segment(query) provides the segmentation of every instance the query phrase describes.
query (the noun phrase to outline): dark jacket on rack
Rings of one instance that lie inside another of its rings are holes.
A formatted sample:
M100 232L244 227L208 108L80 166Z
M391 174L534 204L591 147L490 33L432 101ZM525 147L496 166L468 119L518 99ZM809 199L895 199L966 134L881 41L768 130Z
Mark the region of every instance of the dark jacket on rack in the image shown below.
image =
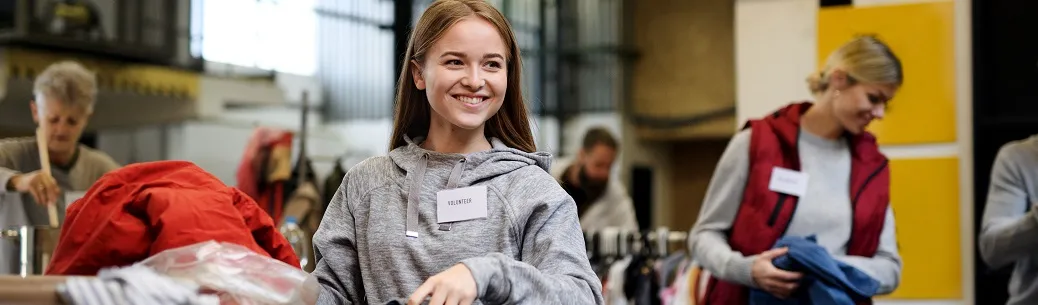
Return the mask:
M340 158L335 161L335 165L330 173L326 178L324 182L322 206L322 210L327 210L328 205L341 184L346 173L346 169L342 165L343 160Z
M797 291L788 299L779 299L769 293L756 289L751 292L750 305L788 305L811 304L852 304L868 300L875 295L879 288L879 283L860 270L834 259L825 249L815 243L814 235L806 238L798 237L785 237L779 240L775 248L788 247L788 253L773 260L773 264L777 268L789 271L801 272L804 276Z
M295 166L292 170L290 178L284 183L285 201L285 205L287 205L289 200L293 197L304 184L310 184L317 189L320 185L311 160L304 156L300 156L299 160L297 160ZM281 221L282 220L288 215L282 215ZM316 195L321 197L320 191ZM319 201L323 199L319 197L318 200ZM306 177L300 177L305 174Z
M642 254L634 256L625 271L624 288L624 294L633 304L642 305L660 305L662 302L660 298L661 283L656 267L657 260L649 256Z
M800 160L797 147L801 116L813 105L808 102L790 104L765 118L749 121L744 128L751 128L749 173L741 204L734 221L728 239L731 248L747 256L759 254L771 248L784 234L796 210L798 198L770 190L769 185L773 168L784 168L800 172ZM853 210L851 235L847 245L847 255L873 257L877 251L889 203L889 172L886 158L879 150L875 138L866 132L859 135L847 135L851 150L851 162L850 193ZM707 304L748 304L749 289L745 286L711 277L709 281L705 300Z

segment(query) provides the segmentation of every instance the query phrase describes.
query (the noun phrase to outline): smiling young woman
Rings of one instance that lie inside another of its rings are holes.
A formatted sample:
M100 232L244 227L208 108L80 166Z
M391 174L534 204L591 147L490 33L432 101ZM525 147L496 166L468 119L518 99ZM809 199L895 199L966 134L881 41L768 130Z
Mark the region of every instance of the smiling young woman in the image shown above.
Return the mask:
M368 159L349 171L332 199L313 241L318 262L313 274L322 288L317 304L378 304L405 299L408 304L487 304L603 304L602 285L589 264L574 201L549 174L551 155L536 151L521 92L521 66L519 49L509 24L500 12L483 0L440 0L432 4L421 16L408 43L406 67L401 72L389 155Z
M536 149L521 88L522 65L519 48L510 25L493 7L488 10L476 10L467 5L490 6L480 1L465 1L466 5L432 5L424 14L443 18L421 18L415 27L407 52L409 60L408 67L401 72L396 101L396 115L390 149L406 146L405 136L427 136L435 147L442 138L438 135L465 134L458 137L481 141L484 148L488 147L487 138L498 138L507 146L526 152L534 152Z

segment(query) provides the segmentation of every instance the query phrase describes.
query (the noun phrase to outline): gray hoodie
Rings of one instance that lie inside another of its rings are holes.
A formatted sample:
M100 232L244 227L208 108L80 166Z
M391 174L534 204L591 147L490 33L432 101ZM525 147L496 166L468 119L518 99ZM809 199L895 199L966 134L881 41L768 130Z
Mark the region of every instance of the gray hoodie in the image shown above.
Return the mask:
M318 263L313 273L322 288L317 304L381 304L409 296L427 279L461 262L472 271L477 288L477 304L604 304L600 281L590 268L574 202L548 173L551 156L546 153L528 153L507 147L495 138L491 150L464 155L432 152L418 147L419 138L381 157L370 158L351 169L336 192L314 237L314 248ZM446 232L437 222L437 191L468 186L487 186L487 218L454 222ZM417 237L406 237L405 231L417 232Z

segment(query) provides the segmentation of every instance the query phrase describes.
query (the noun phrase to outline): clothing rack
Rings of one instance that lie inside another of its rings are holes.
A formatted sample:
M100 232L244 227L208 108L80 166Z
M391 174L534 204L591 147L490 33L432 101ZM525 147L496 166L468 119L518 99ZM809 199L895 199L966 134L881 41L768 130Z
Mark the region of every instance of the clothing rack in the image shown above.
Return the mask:
M686 300L682 304L694 304L689 301L693 295L689 290L692 260L686 249L688 231L672 231L666 227L658 227L654 229L633 231L610 228L584 232L587 244L588 255L592 270L602 280L604 295L607 304L630 304L635 305L674 304L676 299Z
M308 92L304 90L301 97L303 110L301 112L301 120L299 144L299 157L296 165L299 172L297 179L297 183L301 185L305 183L312 165L307 163L307 146L309 106Z
M298 128L298 140L299 146L298 151L298 155L294 161L295 167L299 168L299 179L303 179L308 174L308 170L313 172L314 168L300 167L303 162L308 162L312 167L314 163L325 163L338 164L343 167L342 163L351 161L358 162L374 155L374 152L348 151L343 153L330 155L326 154L313 154L309 148L309 137L313 135L309 123L309 110L313 107L310 102L309 92L304 90L301 97L301 106L303 110L301 113L301 124Z
M665 227L659 227L653 230L639 231L622 230L615 228L608 228L596 231L584 231L584 235L589 258L594 261L603 260L614 260L632 254L639 254L657 257L665 257L669 255L676 249L686 249L688 233L684 231L672 231Z

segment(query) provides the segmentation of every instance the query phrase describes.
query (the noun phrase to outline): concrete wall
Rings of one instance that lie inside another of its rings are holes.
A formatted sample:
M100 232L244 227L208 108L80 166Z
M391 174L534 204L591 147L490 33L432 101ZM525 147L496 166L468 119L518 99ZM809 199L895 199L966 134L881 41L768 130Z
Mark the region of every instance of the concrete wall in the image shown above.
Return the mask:
M737 116L736 125L740 125L749 118L759 117L791 101L812 98L805 82L807 75L816 69L816 30L818 7L818 0L737 0L735 9L736 71L736 92Z

